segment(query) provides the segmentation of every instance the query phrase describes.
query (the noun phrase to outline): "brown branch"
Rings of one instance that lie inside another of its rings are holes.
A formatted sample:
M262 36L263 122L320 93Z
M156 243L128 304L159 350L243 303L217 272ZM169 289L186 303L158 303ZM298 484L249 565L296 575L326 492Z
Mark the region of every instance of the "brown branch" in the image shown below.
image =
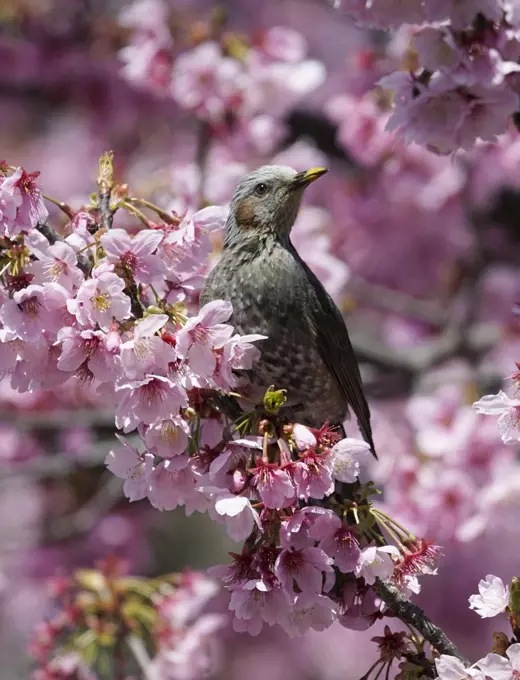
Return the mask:
M122 481L111 473L107 471L101 480L98 490L87 502L71 515L52 520L46 532L42 542L47 544L68 539L88 532L123 499L122 486Z
M444 632L429 619L418 605L412 603L401 594L398 589L387 581L377 579L374 588L376 593L385 603L393 614L401 620L416 629L439 653L454 656L461 660L464 664L469 666L470 662L466 659Z
M387 312L391 312L416 319L437 326L442 326L446 323L447 313L437 302L419 299L402 292L393 290L381 285L374 284L358 277L352 277L349 283L349 291L356 299Z
M98 187L98 212L101 219L101 225L103 229L108 230L112 228L113 220L116 209L111 207L110 202L111 197L114 186L114 164L113 166L114 155L112 151L107 151L100 156L99 165L99 171L97 183Z
M138 294L138 288L135 283L131 283L125 289L130 298L131 302L131 309L132 313L136 319L142 318L144 313L144 309L142 304L139 299Z
M468 329L460 325L453 325L447 328L435 339L418 347L405 350L395 350L390 348L385 344L367 335L360 327L354 327L349 323L349 332L353 346L359 361L364 361L383 368L389 368L399 370L414 376L427 371L459 353L463 348L469 348L472 353L482 354L491 349L500 337L500 330L495 324L478 324Z
M57 409L50 412L19 413L19 412L12 410L5 409L0 411L0 422L14 422L16 419L16 428L24 431L41 430L39 431L62 429L71 425L78 427L84 426L101 428L114 427L114 412L109 409L80 409L76 410L72 409Z

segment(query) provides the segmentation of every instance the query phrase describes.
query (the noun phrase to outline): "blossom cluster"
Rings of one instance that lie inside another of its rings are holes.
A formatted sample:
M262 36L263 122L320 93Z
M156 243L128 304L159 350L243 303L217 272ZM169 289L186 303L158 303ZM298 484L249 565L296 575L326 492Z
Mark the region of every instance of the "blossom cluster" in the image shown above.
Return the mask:
M482 618L489 618L507 614L513 635L512 639L505 632L495 632L493 636L494 640L492 652L469 666L465 666L459 658L443 653L435 662L437 672L439 680L447 680L454 677L481 680L488 678L492 680L507 680L515 678L520 671L519 614L519 583L518 578L514 577L510 586L505 585L501 578L489 574L478 583L479 593L469 597L470 608L475 610Z
M365 24L401 30L410 45L408 54L397 71L381 79L378 85L392 92L394 109L387 128L396 131L407 141L422 145L439 154L446 154L461 149L471 149L477 140L494 141L504 131L518 108L518 80L520 45L518 32L520 16L516 3L505 0L466 1L462 2L429 0L418 2L352 2L345 0L339 8Z
M146 497L155 508L167 511L183 505L187 513L206 510L214 520L224 523L232 539L246 542L231 566L217 570L229 590L236 629L258 634L263 624L280 624L292 634L325 629L338 619L347 627L368 627L381 613L382 605L371 588L377 579L393 578L402 589L418 592L417 574L430 573L438 549L411 536L371 506L371 486L357 485L360 468L369 456L369 445L354 438L342 439L326 425L316 431L294 423L281 429L276 416L285 399L284 390L267 390L260 411L247 412L236 422L229 421L218 399L242 387L233 371L249 369L258 357L263 335L235 335L228 321L233 309L229 303L215 300L190 316L190 289L200 270L209 229L220 225L222 210L210 207L182 219L148 203L164 220L158 224L146 218L133 197L113 183L111 156L104 156L100 162L99 200L70 217L69 235L50 244L48 226L39 221L44 209L41 193L33 177L20 187L17 211L4 221L5 253L3 303L0 311L3 369L13 388L23 392L73 381L91 382L108 405L113 405L121 445L109 452L106 467L124 481L123 492L132 502ZM145 223L134 235L119 227L104 227L101 203L106 186L110 190L109 210L125 210ZM377 523L384 525L397 545L388 545ZM27 177L21 170L3 178L3 186L9 187L13 177ZM350 496L342 486L355 484ZM14 233L15 220L21 220L20 230Z
M191 45L186 50L185 40L178 42L167 28L169 9L164 0L141 0L123 11L120 21L131 33L130 43L120 51L120 57L124 64L123 73L132 82L171 98L183 109L209 124L214 133L227 135L233 130L250 152L266 153L273 148L283 132L279 119L285 113L301 98L324 82L325 70L322 62L306 58L307 46L304 37L297 32L283 27L271 27L253 43L243 36L223 29L217 18L191 36Z
M382 414L375 435L388 438L390 451L399 451L399 455L387 456L373 471L375 481L386 490L382 505L385 511L419 535L427 535L443 544L454 539L465 543L514 521L513 509L518 487L518 468L514 447L500 441L495 422L481 413L480 405L491 399L485 397L477 403L477 408L472 408L471 387L463 380L458 384L442 385L427 392L413 395L403 409L407 418L395 432L391 414Z
M201 573L193 572L150 579L131 576L126 573L126 566L121 560L109 558L92 569L77 570L71 577L58 577L49 582L49 589L54 601L54 615L39 625L31 641L30 650L39 667L32 675L33 680L59 680L70 677L86 680L104 677L127 645L135 651L134 668L155 677L181 677L187 680L195 680L206 677L210 668L213 673L218 666L220 650L216 634L226 620L222 615L203 611L218 589L216 584ZM126 661L122 666L130 668Z

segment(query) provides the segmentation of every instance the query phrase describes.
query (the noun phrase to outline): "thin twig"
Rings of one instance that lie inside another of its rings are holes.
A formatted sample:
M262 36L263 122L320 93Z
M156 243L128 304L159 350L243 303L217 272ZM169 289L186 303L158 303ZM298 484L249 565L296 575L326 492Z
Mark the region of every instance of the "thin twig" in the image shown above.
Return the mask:
M48 412L20 413L10 410L0 410L0 422L7 423L13 423L16 419L16 428L23 431L44 430L62 430L68 424L77 427L83 426L99 428L114 428L114 411L107 409L58 409Z
M125 289L129 296L131 301L131 309L132 313L137 320L143 317L144 311L143 305L141 303L138 296L138 288L135 283L131 283Z
M106 151L101 157L99 162L98 191L98 210L101 220L101 225L103 229L108 230L112 228L115 209L111 207L110 203L112 191L114 184L114 172L113 163L114 155L112 151Z
M394 615L417 630L439 653L454 656L461 660L464 664L469 666L470 662L466 659L444 632L429 619L418 605L412 603L403 596L396 587L387 582L378 579L374 585L374 589L376 593L385 603Z
M43 542L47 544L65 540L88 532L123 499L122 486L121 480L107 471L101 479L97 492L87 502L71 515L54 519L48 528Z
M447 313L437 302L416 298L400 291L396 291L381 285L371 283L356 276L349 281L349 290L356 299L380 309L416 319L437 326L442 326L446 323Z
M418 347L401 351L392 349L385 344L367 335L363 329L354 327L349 323L349 334L358 359L385 368L397 369L415 375L423 373L457 354L463 345L467 345L474 352L480 354L490 350L500 337L500 329L494 323L476 324L470 328L449 326L435 339Z

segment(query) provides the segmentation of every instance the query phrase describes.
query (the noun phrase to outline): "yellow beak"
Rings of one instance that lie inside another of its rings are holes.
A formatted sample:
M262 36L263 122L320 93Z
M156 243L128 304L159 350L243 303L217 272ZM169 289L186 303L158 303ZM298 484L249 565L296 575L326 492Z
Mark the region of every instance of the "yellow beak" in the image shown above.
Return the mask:
M323 167L315 167L303 172L299 172L294 178L293 183L294 187L297 188L305 187L309 184L313 182L323 175L328 172L328 169Z

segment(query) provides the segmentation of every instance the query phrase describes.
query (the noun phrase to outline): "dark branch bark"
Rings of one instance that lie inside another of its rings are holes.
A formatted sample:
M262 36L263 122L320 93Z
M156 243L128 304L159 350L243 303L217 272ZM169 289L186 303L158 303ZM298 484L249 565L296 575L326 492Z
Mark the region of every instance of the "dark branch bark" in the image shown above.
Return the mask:
M439 653L454 656L461 660L466 666L471 664L462 654L444 632L429 619L418 605L412 603L408 600L399 592L397 588L386 581L382 581L378 579L374 585L374 589L377 594L385 603L394 615L417 630Z
M110 200L111 192L108 190L104 190L99 192L99 196L98 211L100 216L102 229L103 228L108 230L112 228L113 221L114 215L114 210L110 206Z

